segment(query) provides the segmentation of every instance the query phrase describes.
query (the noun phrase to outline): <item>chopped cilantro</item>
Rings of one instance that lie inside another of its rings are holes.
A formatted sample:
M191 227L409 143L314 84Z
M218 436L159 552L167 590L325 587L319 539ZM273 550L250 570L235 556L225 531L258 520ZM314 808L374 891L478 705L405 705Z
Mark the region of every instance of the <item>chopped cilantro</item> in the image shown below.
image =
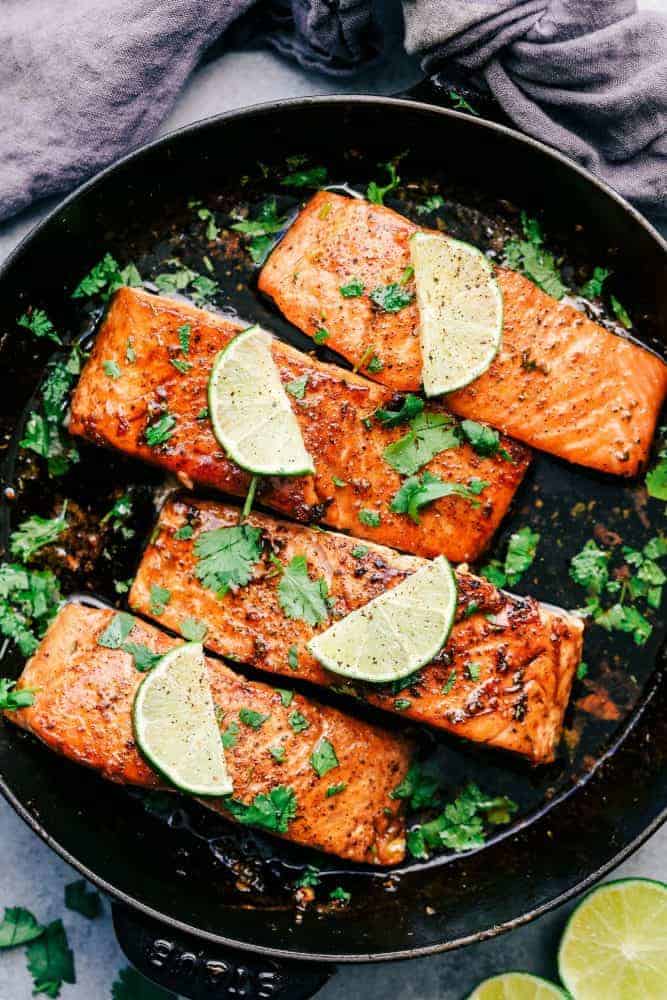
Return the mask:
M594 540L589 540L581 551L572 558L570 566L570 576L574 582L582 586L592 595L600 595L604 589L609 579L609 570L608 566L610 554L597 546Z
M346 481L341 479L336 476L332 476L332 484L338 488L343 488L348 485Z
M177 540L188 540L193 537L194 530L191 524L185 524L177 530L174 534L174 538Z
M504 563L494 560L480 568L481 575L487 578L494 586L503 587L507 585L514 586L533 563L540 538L540 534L533 531L528 525L511 534Z
M332 797L341 793L347 788L347 782L342 782L328 786L325 794L327 798Z
M416 811L426 808L435 808L440 804L441 786L439 778L428 769L416 761L410 767L405 777L391 793L391 798L407 800L410 810Z
M16 689L16 681L5 677L0 677L0 711L15 711L26 707L30 707L34 702L35 693L32 689L26 688Z
M646 476L646 488L649 496L662 501L667 501L667 427L660 427L660 440L656 463Z
M66 529L67 525L66 519L67 501L62 504L61 512L56 517L47 519L34 515L23 521L15 531L11 533L9 546L12 554L27 563L36 552L56 541Z
M146 425L145 434L145 438L146 442L149 447L157 447L167 442L172 436L176 427L176 419L172 414L165 412L154 423Z
M183 360L170 358L171 365L181 374L187 374L193 366L188 362Z
M393 427L410 421L414 418L421 414L424 409L424 401L420 398L412 394L409 394L402 399L400 410L386 410L381 408L376 410L374 415L376 420L381 423L384 427Z
M409 305L414 300L414 293L407 291L400 283L394 282L384 286L378 286L370 292L370 299L378 308L386 312L395 313Z
M80 914L88 919L94 919L100 916L102 909L102 903L101 898L98 892L89 888L84 880L79 880L65 886L65 904L67 908Z
M592 277L580 288L580 293L583 297L591 299L600 297L602 293L604 282L610 276L612 272L605 268L595 266Z
M116 361L112 360L105 360L103 363L103 370L108 377L115 380L121 376L121 370Z
M473 662L468 662L466 665L466 671L469 678L473 681L478 681L480 676L481 670L481 664Z
M530 218L522 211L521 218L524 236L523 240L511 239L506 242L504 248L505 261L508 267L523 273L544 291L557 299L562 298L568 290L563 281L554 255L544 249L542 233L538 221Z
M318 741L311 755L310 760L312 767L320 778L339 766L339 762L334 747L328 739L323 738Z
M417 206L417 212L419 215L423 215L435 212L438 209L443 207L445 203L444 198L440 195L434 195L425 199L425 200L421 205Z
M631 319L628 313L619 300L614 295L610 295L610 302L615 316L625 329L631 329L633 324Z
M364 291L364 284L357 278L351 278L345 285L341 285L339 288L340 293L343 297L348 298L360 297Z
M166 606L171 601L171 593L168 589L156 584L152 584L150 590L150 613L159 617L164 613Z
M351 556L356 559L361 559L367 555L369 551L368 547L363 545L356 545L351 551Z
M295 817L297 810L297 803L294 790L286 786L278 786L270 790L268 795L259 793L249 806L226 796L224 800L224 806L237 821L245 825L257 826L273 832L286 833L290 822Z
M289 724L296 733L302 732L309 728L310 724L299 710L294 710L288 717Z
M202 642L208 631L208 626L203 622L193 617L187 617L181 622L180 629L181 634L186 641L194 642Z
M221 735L222 744L224 749L230 749L235 746L238 741L239 727L236 722L232 722Z
M457 677L456 669L452 669L442 689L441 693L445 695L450 693L456 683Z
M298 658L298 648L296 644L290 646L288 652L288 664L289 668L293 671L297 671L299 667Z
M359 522L369 527L378 527L381 523L381 516L379 512L363 508L358 511L358 518Z
M207 405L200 410L195 419L199 421L203 420L208 419L209 415L209 410Z
M293 700L294 696L294 692L286 689L277 688L276 691L280 694L281 704L285 707L289 707Z
M329 608L327 603L328 589L326 581L322 578L313 580L308 576L307 561L305 555L295 555L285 567L277 561L281 569L281 577L278 587L278 597L282 609L287 618L304 620L310 625L316 625L326 621L329 615Z
M307 865L303 874L295 883L295 888L312 888L317 887L320 883L320 873L318 869L311 865Z
M62 345L62 341L53 324L44 310L38 309L29 309L27 313L22 314L17 321L18 325L29 330L34 336L41 339L45 338L59 345Z
M485 841L484 820L491 824L508 823L517 808L516 804L504 795L492 798L484 796L476 785L471 783L463 791L455 801L446 805L441 813L433 819L423 824L419 824L409 831L407 841L408 848L413 857L424 859L428 858L430 850L444 847L459 852L473 849L483 845Z
M406 710L411 707L412 703L410 699L402 698L394 700L394 707L396 711L402 711Z
M175 271L158 274L155 278L155 284L163 294L187 293L194 303L201 306L208 304L220 290L216 281L185 266L177 266L179 262L175 260L170 262L175 267Z
M143 644L131 642L122 642L121 648L133 657L135 669L142 673L152 670L162 657L162 653L155 653Z
M499 451L500 441L500 436L498 432L487 426L471 420L463 420L460 425L464 436L478 454L485 456L493 456Z
M269 748L269 751L273 758L279 763L284 763L286 756L286 751L284 746L280 745L278 746Z
M105 648L116 649L121 648L133 629L136 621L132 615L124 612L115 613L106 627L97 639L97 643Z
M262 714L251 709L243 708L239 712L239 720L245 725L255 730L261 729L262 725L271 717L268 715Z
M39 391L39 408L31 412L28 418L20 446L31 450L47 460L47 469L50 477L65 475L71 465L78 461L78 452L64 425L69 393L80 371L81 361L79 349L75 347L66 361L55 361L48 364L46 377Z
M4 909L4 918L0 924L0 949L6 949L22 945L39 937L44 933L44 927L39 924L31 912L21 907L13 907Z
M28 943L26 949L27 965L33 979L33 996L42 993L48 997L55 998L59 996L61 987L64 982L72 984L76 983L73 954L68 945L67 937L61 920L56 920L45 927L42 935Z
M131 263L121 270L112 254L106 253L103 257L79 283L72 294L72 298L88 298L100 294L103 301L108 300L117 289L124 285L135 287L142 285L142 279L135 265Z
M255 219L242 221L232 225L232 229L245 235L251 237L248 247L251 258L255 263L259 263L267 253L273 242L272 236L285 228L288 219L278 216L276 198L270 198L262 204Z
M338 886L329 893L329 900L346 904L351 900L351 893Z
M17 564L3 563L0 567L0 634L13 641L24 656L29 656L34 652L42 635L58 609L61 599L58 581L51 571L31 571Z
M378 166L386 171L389 176L389 180L387 184L382 186L372 180L367 187L366 196L369 201L375 204L383 205L385 196L394 190L399 186L401 179L398 175L395 162L380 163Z
M119 532L125 540L132 538L135 533L134 529L130 527L125 523L131 516L133 512L133 502L130 493L124 493L114 501L113 506L99 521L103 525L109 523L114 532Z
M383 454L384 459L397 473L408 476L417 472L436 455L445 450L459 446L460 442L458 426L448 413L436 412L420 412L410 420L410 428L405 435L386 447Z
M307 170L297 171L290 174L283 178L281 182L282 186L299 187L319 187L326 183L327 177L327 171L326 167L314 167Z
M587 676L589 668L587 662L581 661L578 666L576 674L578 679L582 680Z
M374 374L381 372L384 368L384 364L380 358L375 354L373 354L366 366L366 370L371 373Z
M179 340L179 345L182 353L186 355L189 354L191 334L191 324L183 324L178 328L177 332Z
M395 495L389 507L392 512L407 514L415 524L420 524L419 511L421 507L443 497L450 496L457 496L469 500L474 504L478 504L475 498L480 495L488 485L486 481L475 478L469 480L467 485L444 481L425 470L421 477L412 476L405 481Z
M216 240L219 234L219 227L217 226L214 213L208 208L202 205L201 201L197 200L192 200L188 202L188 207L196 210L197 217L202 221L206 222L206 240L211 241Z
M262 530L245 524L214 529L202 532L197 539L194 546L195 554L197 558L196 575L203 585L223 596L229 589L247 585L252 577L253 569L262 556Z
M461 95L453 89L449 91L449 97L452 102L452 106L454 110L458 110L466 112L478 117L480 116L478 111Z
M313 339L315 343L320 345L324 343L328 338L329 334L327 330L323 328L320 328L315 331L313 335Z
M298 400L303 399L305 394L309 378L308 374L296 378L285 385L285 390Z

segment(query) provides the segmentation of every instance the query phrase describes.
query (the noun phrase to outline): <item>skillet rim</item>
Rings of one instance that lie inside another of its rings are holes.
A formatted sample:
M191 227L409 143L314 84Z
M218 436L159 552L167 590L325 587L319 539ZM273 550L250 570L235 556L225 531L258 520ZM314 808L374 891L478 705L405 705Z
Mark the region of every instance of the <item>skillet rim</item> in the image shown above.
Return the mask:
M31 241L65 209L106 179L108 175L157 149L167 148L172 141L210 127L219 126L230 120L242 120L285 110L319 106L371 105L398 108L466 121L470 125L506 136L509 140L542 153L598 189L609 198L646 233L667 258L667 242L644 215L603 180L557 150L531 137L506 126L422 101L377 95L341 94L289 98L243 106L200 119L175 129L132 150L85 181L62 199L40 221L36 223L11 251L0 266L0 284ZM0 792L25 823L60 857L112 899L166 926L219 946L270 958L299 962L318 962L330 964L357 964L404 960L451 951L469 944L493 938L528 923L583 893L626 859L667 821L667 802L645 829L611 858L569 889L525 913L483 931L478 931L449 941L386 953L346 954L322 954L314 952L293 951L248 943L200 929L164 914L112 885L79 861L50 834L19 800L0 772ZM658 672L645 696L627 720L619 736L597 762L594 770L618 750L638 723L655 694L661 678ZM508 837L520 831L520 826L508 831ZM539 819L542 809L531 820Z

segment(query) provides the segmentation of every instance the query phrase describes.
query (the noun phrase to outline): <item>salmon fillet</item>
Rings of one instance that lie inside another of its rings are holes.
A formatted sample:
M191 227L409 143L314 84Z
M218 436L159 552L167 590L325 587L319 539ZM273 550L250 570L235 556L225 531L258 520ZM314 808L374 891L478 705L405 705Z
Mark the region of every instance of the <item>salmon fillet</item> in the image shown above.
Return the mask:
M236 745L226 748L226 759L234 785L233 799L247 804L281 784L294 790L298 810L283 838L358 862L393 864L402 861L405 851L404 822L399 802L391 798L391 792L408 771L411 746L405 739L294 693L290 704L285 706L280 690L242 678L216 659L206 659L214 700L223 715L220 727L224 730L233 722L239 727ZM33 706L6 714L8 719L34 734L52 750L93 769L110 781L153 789L164 786L135 748L131 716L134 696L143 676L135 669L130 653L101 646L97 641L115 613L71 603L60 611L33 657L27 663L17 686L37 689ZM130 640L164 653L176 642L147 623L136 620ZM340 764L320 778L314 769L310 757L321 738L330 740ZM258 730L239 722L238 712L245 707L269 717ZM203 804L233 820L221 799L202 799ZM297 733L288 720L295 711L306 718L309 727ZM285 748L284 763L277 762L269 751L278 746ZM344 783L340 793L327 796L328 787Z
M314 476L266 479L261 486L260 502L300 520L320 520L332 527L429 557L443 553L454 561L476 559L490 541L526 471L531 456L524 447L508 439L501 443L511 459L479 456L467 443L438 453L424 468L443 480L467 485L474 477L487 483L476 504L457 496L443 497L426 507L418 525L407 516L388 509L403 480L383 458L383 449L406 433L407 427L385 428L373 420L361 422L393 400L393 393L360 377L317 361L274 339L271 349L284 384L308 376L303 399L288 394L317 470ZM250 476L228 459L215 438L205 412L208 380L214 357L242 327L231 319L134 289L122 288L114 296L72 400L69 430L99 444L111 446L176 473L188 488L200 483L241 497L247 492ZM150 448L145 438L147 424L155 422L167 410L176 423L167 442ZM180 350L178 329L190 328L190 346L187 355ZM358 520L363 509L382 519L378 527ZM172 365L173 359L191 366L184 374ZM121 373L115 378L106 373L112 361ZM440 404L430 407L429 412L444 412ZM135 360L127 361L128 344Z
M424 561L367 543L364 554L349 537L288 523L253 513L248 523L263 530L264 558L255 566L250 583L221 597L201 584L196 574L197 560L194 546L202 532L237 524L239 513L233 506L187 498L172 498L166 502L159 519L158 529L143 556L130 593L130 605L136 612L153 617L151 587L157 583L172 594L158 621L177 632L186 617L194 617L209 626L204 643L217 653L274 673L290 675L351 694L387 710L475 741L519 753L539 764L553 760L576 668L581 658L584 625L580 619L527 598L511 596L467 572L458 571L459 603L456 624L442 653L401 691L399 685L354 684L322 667L305 649L307 641L328 623L316 627L284 616L277 590L279 578L267 553L276 553L284 565L295 555L306 555L310 579L325 579L332 604L332 620L347 614L413 573ZM193 530L189 538L176 535L186 524Z
M501 267L496 269L505 304L502 347L488 371L469 386L446 397L448 407L457 415L483 421L523 442L577 464L625 476L635 476L646 463L657 420L667 389L667 366L648 350L603 328L567 303L554 300L521 274ZM410 262L409 239L420 227L386 207L322 191L311 199L268 259L260 275L259 288L272 298L287 318L309 336L324 325L328 332L327 345L355 364L372 348L384 367L369 376L399 391L418 390L421 378L418 308L414 300L395 314L377 310L367 295L345 299L339 289L354 278L363 282L366 292L399 280Z

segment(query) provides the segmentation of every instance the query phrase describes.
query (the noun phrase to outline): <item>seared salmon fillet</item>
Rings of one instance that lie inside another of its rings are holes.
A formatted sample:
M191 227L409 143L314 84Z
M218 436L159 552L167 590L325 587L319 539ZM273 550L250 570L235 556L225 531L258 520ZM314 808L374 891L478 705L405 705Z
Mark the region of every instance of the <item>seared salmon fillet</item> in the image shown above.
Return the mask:
M317 470L315 476L265 479L259 495L261 502L299 520L321 520L329 526L426 556L443 553L454 561L475 559L489 543L528 467L530 455L526 448L508 439L501 442L507 456L481 457L467 443L439 452L424 468L444 481L465 485L476 479L488 484L474 501L456 495L444 496L425 507L419 524L388 507L402 484L401 476L382 458L386 447L406 433L406 427L385 428L371 418L377 407L386 407L393 401L393 392L331 365L324 365L275 339L271 347L284 384L306 378L303 398L288 394ZM201 483L241 497L247 492L250 476L228 459L215 438L206 415L208 378L216 355L242 327L238 323L176 301L124 287L115 294L72 399L69 431L100 444L111 446L176 473L186 487ZM146 439L147 424L155 427L158 421L168 421L165 439L151 446ZM187 328L189 341L187 354L180 347L179 329ZM110 378L108 362L117 364L120 374ZM446 412L438 403L427 410L435 415ZM127 361L128 344L134 361Z
M243 678L215 659L207 659L214 702L220 711L222 730L232 726L238 730L235 744L226 748L226 760L234 785L233 800L247 804L278 786L290 787L296 798L296 813L283 836L289 840L358 862L394 864L403 860L405 849L404 824L399 802L390 795L408 770L411 746L404 738L293 693L291 700L278 690ZM34 734L51 749L98 772L109 781L152 789L163 787L161 780L140 756L133 739L132 702L143 675L134 668L132 656L121 649L109 649L97 643L115 612L69 603L62 608L33 657L27 663L17 686L36 690L33 706L6 714L8 719ZM152 626L136 620L130 641L147 646L152 652L166 652L176 642ZM320 778L311 761L311 754L322 739L329 740L340 763ZM239 711L245 707L268 717L257 730L240 722ZM202 803L231 819L222 799L201 799ZM305 719L299 732L289 722L296 712ZM270 750L284 747L284 762L277 762ZM343 784L341 792L327 796L328 787Z
M570 305L554 300L521 274L501 267L496 269L504 301L504 325L501 349L489 369L469 386L446 397L449 409L461 416L483 421L523 442L577 464L624 476L635 476L647 460L655 427L667 390L667 367L661 359L630 340L613 334ZM382 362L382 370L363 369L371 378L400 391L418 390L421 378L418 307L415 300L397 312L382 312L367 295L375 288L399 281L410 263L409 239L420 227L386 207L322 190L311 199L268 259L260 275L259 288L271 297L289 320L309 335L324 326L328 332L327 345L356 365L371 351ZM339 291L354 279L363 283L366 294L347 298Z
M361 546L349 537L252 514L247 523L261 529L264 542L262 559L254 567L249 584L221 595L203 586L198 577L197 540L207 531L238 524L239 511L230 505L182 497L166 501L155 533L145 552L130 593L130 605L136 612L155 618L150 588L157 583L172 595L158 619L165 627L179 631L184 619L192 616L209 627L204 642L213 651L267 671L296 677L348 693L410 719L452 732L473 741L510 750L541 763L553 760L575 672L582 656L583 624L580 618L543 606L531 598L512 596L463 570L457 573L459 597L456 624L442 653L404 685L355 684L323 668L306 650L306 642L328 622L315 627L284 615L277 588L280 578L269 555L276 555L285 566L296 555L306 556L310 579L326 581L331 607L330 622L360 607L416 570L424 561L371 543Z

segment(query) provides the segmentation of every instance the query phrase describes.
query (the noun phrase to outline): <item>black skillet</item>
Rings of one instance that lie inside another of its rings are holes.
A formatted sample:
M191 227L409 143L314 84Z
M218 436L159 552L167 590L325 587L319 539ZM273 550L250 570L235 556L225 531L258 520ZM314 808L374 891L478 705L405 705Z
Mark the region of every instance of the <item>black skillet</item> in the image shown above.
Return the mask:
M549 768L533 769L519 761L440 736L432 741L454 786L471 776L492 791L509 791L521 806L518 820L475 853L408 863L396 874L352 867L235 829L187 804L162 818L146 811L140 798L58 758L9 725L0 725L0 784L5 797L38 835L112 898L117 935L129 958L146 974L185 997L305 997L314 994L338 963L404 958L447 950L501 933L540 915L592 884L639 846L665 819L667 803L667 684L664 676L663 623L657 621L650 643L638 650L629 638L591 634L587 651L591 677L574 689L573 702L603 689L618 716L605 722L571 706L566 724L581 740ZM202 250L186 200L200 196L223 217L238 203L281 191L270 165L284 171L284 155L302 151L331 166L331 178L362 187L378 171L377 163L408 149L401 163L404 200L393 203L408 213L438 184L445 197L448 228L483 245L517 227L517 205L540 214L572 281L602 263L616 271L614 291L639 322L642 338L661 352L666 339L657 322L667 309L664 242L638 214L612 191L556 152L501 126L411 101L358 97L284 101L223 115L181 130L130 155L67 198L14 252L0 273L1 403L7 453L5 484L18 489L18 500L5 505L3 531L29 512L52 512L51 490L76 498L86 518L107 510L114 488L136 481L139 534L116 549L112 567L83 557L80 570L63 574L63 587L115 601L111 579L131 575L154 514L148 491L160 478L137 464L84 445L81 463L61 486L33 477L18 465L15 430L35 388L46 355L15 333L15 319L28 304L46 308L59 327L77 334L88 322L68 299L75 282L108 250L149 270L177 251L201 271ZM583 598L567 580L567 560L590 534L594 522L579 512L594 497L596 521L638 545L662 515L661 507L621 484L539 455L495 547L501 551L510 529L529 521L543 533L539 559L523 591L573 607ZM313 345L279 318L249 284L244 251L225 245L224 255L211 257L225 296L245 319L262 321L303 349ZM325 890L342 883L353 892L349 907L312 906L297 915L287 888L307 860L321 865ZM1 673L19 673L20 660L6 655Z

